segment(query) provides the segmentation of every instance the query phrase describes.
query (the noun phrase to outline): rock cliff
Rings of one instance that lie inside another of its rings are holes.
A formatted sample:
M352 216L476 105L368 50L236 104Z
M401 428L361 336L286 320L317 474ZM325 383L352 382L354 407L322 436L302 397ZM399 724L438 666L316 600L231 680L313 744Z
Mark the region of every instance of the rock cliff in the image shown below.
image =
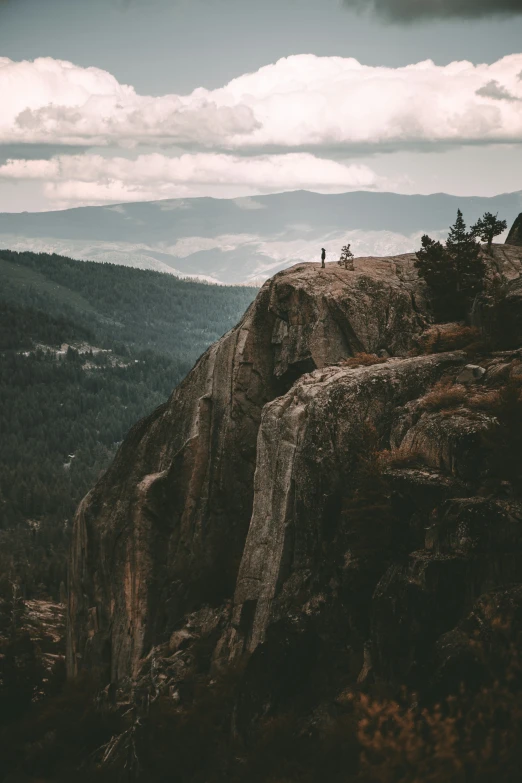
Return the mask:
M509 232L508 236L506 240L506 244L517 246L522 246L522 212L515 221Z
M68 662L70 673L77 672L80 664L108 667L113 680L131 675L142 656L180 622L184 614L205 602L218 603L233 592L238 565L251 516L257 435L263 406L288 390L301 374L333 364L360 351L405 355L424 326L424 293L413 271L413 255L391 259L359 259L356 274L332 265L323 270L304 264L273 277L262 289L240 324L206 352L184 382L176 389L169 401L131 431L108 472L81 504L75 520L70 575Z
M353 272L332 266L297 265L267 282L239 325L209 349L164 406L133 428L108 471L82 502L75 518L71 555L67 662L70 677L86 666L119 687L144 677L152 664L162 683L179 696L195 670L216 673L242 660L244 684L237 705L237 719L243 727L306 690L307 709L336 696L346 683L382 683L389 687L443 679L451 668L451 641L438 642L472 612L482 594L517 580L522 564L521 511L512 477L495 474L498 433L505 413L503 391L522 371L522 355L516 346L496 355L482 347L420 355L431 324L426 293L415 272L413 254L386 259L358 258ZM518 312L518 277L522 268L522 254L515 247L496 246L489 264L506 281L510 312ZM472 349L481 372L468 369Z

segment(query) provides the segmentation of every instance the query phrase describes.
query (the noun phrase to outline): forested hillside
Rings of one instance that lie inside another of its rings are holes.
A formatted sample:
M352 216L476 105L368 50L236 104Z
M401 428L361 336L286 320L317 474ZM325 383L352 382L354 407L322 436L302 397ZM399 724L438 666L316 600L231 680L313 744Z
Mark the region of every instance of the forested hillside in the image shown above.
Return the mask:
M205 349L238 321L257 291L252 288L211 286L177 279L169 275L106 264L79 262L54 255L0 251L0 570L5 580L15 573L27 597L42 595L57 597L66 575L65 561L69 524L77 503L111 459L130 426L165 400Z

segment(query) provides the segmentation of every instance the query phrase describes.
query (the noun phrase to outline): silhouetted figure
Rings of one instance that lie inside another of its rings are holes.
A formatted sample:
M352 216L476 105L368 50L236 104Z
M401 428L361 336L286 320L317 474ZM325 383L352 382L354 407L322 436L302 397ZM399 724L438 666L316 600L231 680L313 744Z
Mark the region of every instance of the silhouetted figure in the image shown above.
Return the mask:
M326 252L324 248L322 248L321 251L321 268L325 268L325 264Z

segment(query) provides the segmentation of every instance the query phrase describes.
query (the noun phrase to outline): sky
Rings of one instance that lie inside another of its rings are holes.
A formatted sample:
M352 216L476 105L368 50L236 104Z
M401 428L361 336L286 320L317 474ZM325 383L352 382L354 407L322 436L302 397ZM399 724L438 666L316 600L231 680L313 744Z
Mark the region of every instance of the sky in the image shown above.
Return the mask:
M36 211L86 205L196 196L235 197L303 188L323 193L367 189L412 193L448 192L457 195L493 195L522 189L522 0L0 0L0 211Z

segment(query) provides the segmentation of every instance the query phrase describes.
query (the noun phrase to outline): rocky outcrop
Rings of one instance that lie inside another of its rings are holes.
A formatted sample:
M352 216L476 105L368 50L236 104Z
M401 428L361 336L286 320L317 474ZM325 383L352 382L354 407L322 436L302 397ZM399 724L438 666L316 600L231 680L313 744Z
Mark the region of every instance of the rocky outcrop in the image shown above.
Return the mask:
M372 601L372 624L371 639L375 678L398 689L404 682L413 688L425 689L438 681L437 662L439 640L472 610L474 604L484 593L519 581L522 566L521 505L473 497L450 500L432 511L431 524L426 531L425 548L411 553L406 564L393 564L377 585Z
M58 604L43 600L34 599L25 601L25 626L31 637L38 647L45 667L51 669L58 659L63 660L65 648L65 608L64 604Z
M81 503L74 524L70 576L68 668L72 676L82 665L99 668L115 682L132 676L142 656L176 627L185 613L204 603L218 604L232 593L252 509L257 434L264 405L287 391L301 374L332 365L360 351L404 356L425 325L424 291L415 274L412 255L389 259L358 259L354 273L330 264L324 271L313 265L300 265L277 275L265 285L239 325L209 349L167 403L133 428L104 477Z
M29 637L34 647L34 651L42 666L42 671L48 675L59 664L63 664L65 649L65 608L63 604L41 599L21 600L13 613L13 605L8 602L0 600L0 616L4 621L0 626L0 647L8 646L12 642L13 626L5 622L7 616L11 622L16 618L15 626L17 635ZM2 660L2 653L0 653L0 660Z
M469 614L462 619L455 628L442 635L436 644L435 669L434 683L438 695L456 692L463 684L469 689L485 684L491 685L499 678L511 677L515 674L517 663L514 651L519 649L522 631L522 584L504 586L483 594L474 604Z
M509 282L505 291L505 296L502 302L502 310L499 317L502 319L503 327L513 346L517 346L521 344L522 340L522 277Z
M332 702L346 685L390 687L431 682L441 667L439 640L459 626L483 594L517 579L522 564L521 513L511 485L497 476L493 463L500 391L520 369L520 355L515 349L471 358L462 350L418 356L430 319L424 288L416 276L413 254L389 259L356 259L354 272L335 266L297 265L267 282L239 325L208 350L167 402L130 432L113 464L81 504L75 519L71 557L68 636L68 668L71 676L84 667L99 669L103 679L119 686L154 675L182 703L192 677L210 677L240 661L242 681L235 712L237 726L247 727L283 704L314 710L319 699ZM509 311L518 318L517 289L522 253L509 246L494 246L489 259L491 277L500 276L513 296Z
M522 254L519 247L508 244L493 244L491 248L484 256L486 263L486 271L487 277L491 280L496 279L508 283L519 278L522 273Z
M257 465L254 483L254 506L235 591L230 646L251 652L264 640L268 625L284 615L287 608L285 600L291 594L303 594L303 605L319 587L314 577L330 539L341 523L341 500L350 494L354 463L364 441L368 427L375 430L382 445L388 445L395 412L409 401L418 398L446 372L461 367L465 359L464 354L444 354L389 362L384 365L353 369L331 368L306 376L285 395L265 407L259 432ZM329 578L334 578L336 569L332 561ZM345 559L350 555L347 551L337 553Z
M506 240L506 244L517 246L522 246L522 212L516 219L511 228Z

